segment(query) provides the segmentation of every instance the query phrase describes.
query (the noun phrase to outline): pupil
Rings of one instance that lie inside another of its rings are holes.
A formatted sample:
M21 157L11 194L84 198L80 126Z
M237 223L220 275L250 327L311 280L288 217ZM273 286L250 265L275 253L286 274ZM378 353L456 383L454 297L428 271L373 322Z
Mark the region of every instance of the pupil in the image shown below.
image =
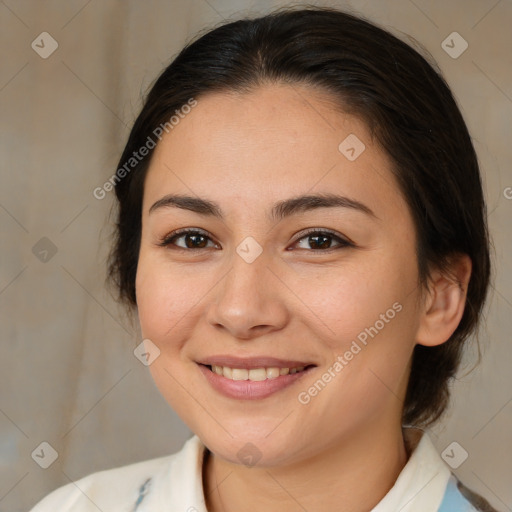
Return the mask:
M315 235L310 237L310 239L314 241L312 245L317 245L321 246L317 248L329 248L330 243L329 242L330 237L329 236L321 235ZM323 242L319 244L317 240L321 239L325 240Z
M186 244L188 248L203 248L205 244L203 239L203 244L197 244L197 239L204 238L202 239L206 238L202 235L187 235L186 240Z
M330 244L330 236L320 235L309 236L310 240L310 246L318 248L329 248ZM190 234L186 236L186 244L188 248L203 248L205 245L205 237L202 235L190 235ZM203 239L201 244L201 239Z

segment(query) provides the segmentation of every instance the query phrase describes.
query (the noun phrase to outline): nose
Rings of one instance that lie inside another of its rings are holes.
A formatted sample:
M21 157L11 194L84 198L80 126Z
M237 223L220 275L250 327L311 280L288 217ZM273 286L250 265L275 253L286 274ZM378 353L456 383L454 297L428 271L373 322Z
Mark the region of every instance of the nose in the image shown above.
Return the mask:
M224 330L236 339L248 340L284 328L289 318L289 313L285 299L285 288L275 274L277 269L272 270L268 267L270 263L263 253L250 264L235 253L233 259L233 265L216 287L207 315L207 322L218 330Z

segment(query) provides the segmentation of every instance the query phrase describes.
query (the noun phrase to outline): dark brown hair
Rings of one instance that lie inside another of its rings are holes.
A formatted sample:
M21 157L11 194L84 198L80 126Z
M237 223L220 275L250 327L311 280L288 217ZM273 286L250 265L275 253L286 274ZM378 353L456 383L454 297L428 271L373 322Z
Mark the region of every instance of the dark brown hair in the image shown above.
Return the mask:
M305 8L284 8L262 17L229 22L205 33L185 46L154 83L136 120L119 163L119 170L152 137L156 128L168 122L172 115L190 100L212 92L248 92L261 85L272 83L304 84L324 91L346 111L361 118L391 159L395 176L415 222L420 286L427 287L432 269L447 270L452 255L463 252L471 257L472 269L464 314L458 327L447 342L435 347L415 346L411 365L411 371L403 413L403 424L425 426L437 420L448 406L449 382L459 366L464 342L477 327L488 288L490 273L489 243L485 206L477 158L466 125L449 88L438 71L413 48L388 32L361 18L334 9L309 6ZM116 237L109 264L110 278L118 289L120 298L132 306L136 305L135 282L141 233L142 202L145 176L153 150L117 183L115 190L118 201Z

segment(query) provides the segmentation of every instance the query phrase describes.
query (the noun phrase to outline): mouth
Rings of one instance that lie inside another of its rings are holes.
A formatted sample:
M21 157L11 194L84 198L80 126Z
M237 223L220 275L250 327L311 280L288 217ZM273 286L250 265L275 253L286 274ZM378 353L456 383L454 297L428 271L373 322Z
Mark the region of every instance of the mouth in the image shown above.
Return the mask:
M310 365L294 367L273 367L247 368L233 368L228 366L214 365L202 365L207 367L211 372L233 381L245 381L247 380L255 382L263 381L269 379L277 379L279 376L290 375L303 372L315 366L314 365Z
M247 359L228 356L218 356L197 363L200 370L212 388L221 394L230 398L241 399L262 399L286 388L313 370L317 365L312 363L263 357L259 357Z

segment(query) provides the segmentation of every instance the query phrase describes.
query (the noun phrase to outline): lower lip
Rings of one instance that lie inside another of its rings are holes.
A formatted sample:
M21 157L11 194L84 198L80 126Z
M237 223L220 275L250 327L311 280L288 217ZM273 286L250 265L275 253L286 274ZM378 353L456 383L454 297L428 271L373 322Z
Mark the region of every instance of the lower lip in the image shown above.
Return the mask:
M273 379L267 379L263 381L259 381L241 380L237 381L229 379L217 374L204 365L199 364L199 368L208 381L215 390L230 398L248 400L263 399L291 385L308 373L315 367L311 366L303 371L292 374L282 375Z

